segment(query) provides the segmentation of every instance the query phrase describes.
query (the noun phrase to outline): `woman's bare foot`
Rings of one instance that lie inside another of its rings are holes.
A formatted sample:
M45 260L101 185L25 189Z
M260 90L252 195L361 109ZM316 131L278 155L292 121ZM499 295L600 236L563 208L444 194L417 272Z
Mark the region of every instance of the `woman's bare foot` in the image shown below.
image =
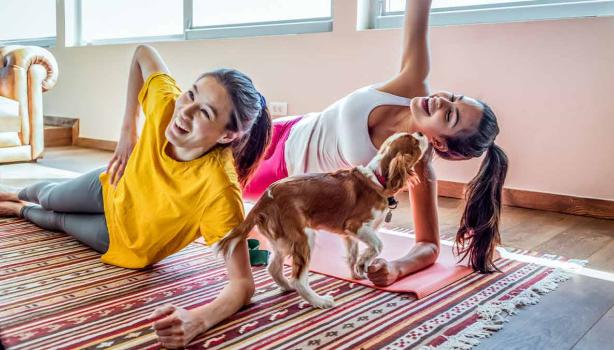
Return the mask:
M6 192L0 192L0 202L4 201L19 202L20 202L20 200L17 195L16 193Z
M25 205L26 204L20 201L16 202L10 201L0 201L0 217L16 217L20 215L21 210Z

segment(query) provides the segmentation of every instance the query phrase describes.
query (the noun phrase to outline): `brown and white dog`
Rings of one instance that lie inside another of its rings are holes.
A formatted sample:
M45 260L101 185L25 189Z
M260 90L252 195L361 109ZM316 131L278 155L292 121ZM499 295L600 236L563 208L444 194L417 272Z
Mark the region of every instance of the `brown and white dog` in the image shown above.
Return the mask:
M368 165L331 173L294 176L273 183L258 201L242 223L217 244L216 250L229 257L239 241L246 238L254 226L269 240L273 251L268 270L275 282L285 291L295 290L314 307L327 308L334 306L334 299L331 295L320 296L311 289L308 282L308 268L316 230L322 229L344 236L348 254L347 260L354 279L364 279L367 267L382 250L382 243L375 233L384 218L384 214L389 206L389 200L409 182L415 184L418 180L413 168L426 150L428 143L422 134L397 133L388 138L381 147L379 152ZM292 282L288 281L283 272L283 261L286 256L292 257ZM357 240L367 244L367 249L358 257L358 244Z

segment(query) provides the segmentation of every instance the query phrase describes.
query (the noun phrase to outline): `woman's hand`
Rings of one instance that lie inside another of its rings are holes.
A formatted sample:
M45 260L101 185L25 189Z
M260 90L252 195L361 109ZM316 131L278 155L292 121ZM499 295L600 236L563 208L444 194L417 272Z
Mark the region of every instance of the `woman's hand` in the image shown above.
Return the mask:
M399 272L397 268L391 263L381 258L376 258L368 267L367 272L367 276L369 280L378 286L386 286L390 285L396 281L399 277Z
M228 273L229 282L212 302L189 310L171 305L166 305L155 310L149 319L161 318L153 324L158 340L164 347L171 348L183 347L199 334L204 332L232 315L249 302L255 288L250 265L246 240L241 240L237 245L231 257L225 257L225 262Z
M397 260L390 261L380 258L375 258L367 269L367 278L377 286L387 286L408 275L417 272L434 264L439 255L439 243L427 242L417 242L406 255Z
M150 315L150 319L162 318L153 323L153 327L161 345L171 349L184 347L195 337L206 329L204 322L197 317L196 314L188 310L168 304L157 309Z
M107 168L107 173L110 178L110 184L116 186L119 181L123 175L125 168L138 139L135 133L127 132L120 137L120 140L116 148L113 156Z

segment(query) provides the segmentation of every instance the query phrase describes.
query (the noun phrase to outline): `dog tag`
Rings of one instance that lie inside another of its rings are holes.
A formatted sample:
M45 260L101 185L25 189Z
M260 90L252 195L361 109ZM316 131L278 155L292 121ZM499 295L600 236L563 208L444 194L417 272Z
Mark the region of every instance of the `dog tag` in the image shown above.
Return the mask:
M392 212L393 211L389 210L386 215L385 220L386 223L389 223L391 220L392 216Z

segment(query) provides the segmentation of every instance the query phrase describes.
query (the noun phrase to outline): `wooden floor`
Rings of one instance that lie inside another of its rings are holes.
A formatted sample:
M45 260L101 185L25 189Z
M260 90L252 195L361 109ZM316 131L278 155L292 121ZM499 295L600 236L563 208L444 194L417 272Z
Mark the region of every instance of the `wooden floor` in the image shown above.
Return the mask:
M578 275L562 285L558 290L546 295L540 303L523 310L506 325L503 330L481 343L477 349L614 349L614 281L612 277L614 272L614 220L605 220L519 208L503 207L501 229L502 245L512 247L554 254L577 259L588 259L588 268L609 273L609 277L595 278ZM47 148L44 159L37 161L42 166L78 172L84 172L106 165L113 154L109 152L73 147ZM445 235L454 234L460 218L462 202L456 199L439 198L439 213L440 231ZM401 195L399 208L393 216L393 224L400 226L411 226L408 195Z
M83 173L101 167L107 166L112 156L112 152L103 151L92 149L70 146L64 147L50 147L46 148L43 154L43 158L38 160L37 163L44 166Z
M511 207L504 207L501 216L501 237L503 246L524 249L559 255L570 258L589 260L587 267L609 272L614 272L614 220L599 219L535 210ZM452 236L456 233L462 212L462 201L457 199L440 197L438 208L440 231L445 236ZM392 223L398 226L412 226L411 217L404 213L409 213L409 204L408 195L398 195L400 204L393 217Z

